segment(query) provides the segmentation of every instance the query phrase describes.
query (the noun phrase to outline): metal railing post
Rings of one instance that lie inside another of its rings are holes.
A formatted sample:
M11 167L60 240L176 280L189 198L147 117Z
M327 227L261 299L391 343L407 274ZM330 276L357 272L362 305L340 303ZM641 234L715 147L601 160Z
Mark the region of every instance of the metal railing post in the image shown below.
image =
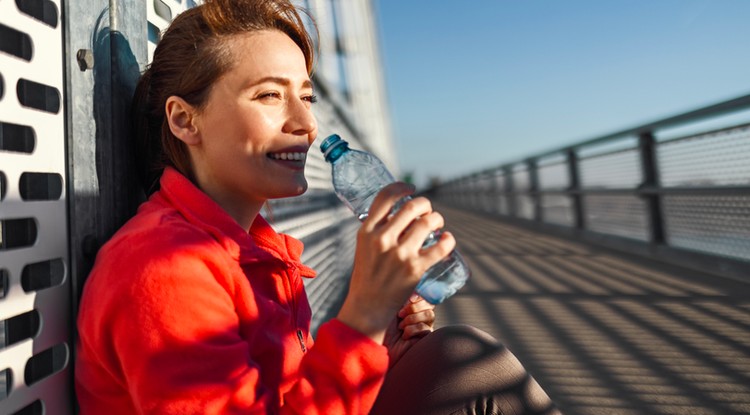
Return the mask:
M472 209L476 211L481 210L480 207L481 203L479 191L479 185L478 178L482 175L479 173L475 173L471 175L470 180L469 186L471 194L470 198L471 204Z
M575 150L571 148L567 152L567 163L570 182L568 190L569 190L572 202L573 226L577 229L584 229L585 225L584 216L584 210L582 189L580 179L580 174L578 160L578 156Z
M505 177L505 187L506 199L508 206L508 215L512 217L516 217L517 215L516 199L515 190L515 186L513 182L513 171L512 166L508 165L502 167Z
M490 209L490 213L495 214L501 213L500 198L500 191L498 182L499 170L493 169L490 173Z
M662 193L660 187L658 164L656 156L656 143L651 131L639 134L639 147L643 178L640 189L650 189L655 191L649 192L643 196L646 202L646 209L649 214L650 232L650 242L653 244L664 244L666 240L661 203Z
M543 211L541 203L542 199L540 194L537 163L536 159L528 159L526 163L529 170L529 192L533 207L533 220L540 223L542 220Z

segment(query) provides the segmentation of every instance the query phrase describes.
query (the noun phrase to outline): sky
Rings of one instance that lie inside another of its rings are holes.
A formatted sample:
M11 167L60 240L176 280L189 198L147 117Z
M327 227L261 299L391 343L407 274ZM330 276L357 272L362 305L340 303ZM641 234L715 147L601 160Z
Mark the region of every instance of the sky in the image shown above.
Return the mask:
M418 187L425 187L431 177L450 179L533 155L737 97L750 94L750 0L374 0L393 135L402 175L410 173Z

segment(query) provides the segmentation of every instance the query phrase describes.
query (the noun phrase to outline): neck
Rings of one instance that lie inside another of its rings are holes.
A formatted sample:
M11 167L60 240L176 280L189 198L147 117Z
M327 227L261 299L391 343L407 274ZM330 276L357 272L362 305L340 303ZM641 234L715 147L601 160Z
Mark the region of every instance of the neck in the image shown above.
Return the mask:
M209 181L202 183L200 178L196 176L196 186L198 187L212 199L234 219L241 227L247 231L249 230L265 202L265 200L253 200L239 196L237 192L229 191L218 186L211 186Z
M214 199L241 227L247 231L249 231L258 214L260 213L261 205L256 208L232 209L232 207L225 205L221 201Z

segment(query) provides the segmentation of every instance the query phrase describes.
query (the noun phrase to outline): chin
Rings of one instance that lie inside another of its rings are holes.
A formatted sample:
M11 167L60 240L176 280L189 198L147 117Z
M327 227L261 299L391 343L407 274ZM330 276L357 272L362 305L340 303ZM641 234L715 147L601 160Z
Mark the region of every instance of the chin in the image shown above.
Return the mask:
M278 194L276 198L282 198L293 197L301 195L305 193L308 188L308 184L306 180L302 179L301 181L296 183L295 185L291 186Z
M307 183L305 182L303 185L298 187L297 191L294 196L298 196L304 194L306 191L308 187Z

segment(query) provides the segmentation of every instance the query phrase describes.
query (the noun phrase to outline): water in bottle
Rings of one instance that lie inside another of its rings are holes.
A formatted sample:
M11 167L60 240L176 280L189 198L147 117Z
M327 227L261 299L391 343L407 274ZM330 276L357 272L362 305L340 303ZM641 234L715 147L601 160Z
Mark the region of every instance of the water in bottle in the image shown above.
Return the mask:
M347 142L335 134L326 138L320 146L325 158L332 166L332 174L334 190L343 203L354 212L360 221L367 218L370 206L375 197L382 188L396 180L380 160L371 153L350 149ZM439 304L463 286L470 275L468 267L456 249L445 258L427 270L416 287L416 292L431 304ZM436 243L442 231L438 230L428 236L421 247L426 248ZM394 214L411 197L407 196L396 203L393 209Z

